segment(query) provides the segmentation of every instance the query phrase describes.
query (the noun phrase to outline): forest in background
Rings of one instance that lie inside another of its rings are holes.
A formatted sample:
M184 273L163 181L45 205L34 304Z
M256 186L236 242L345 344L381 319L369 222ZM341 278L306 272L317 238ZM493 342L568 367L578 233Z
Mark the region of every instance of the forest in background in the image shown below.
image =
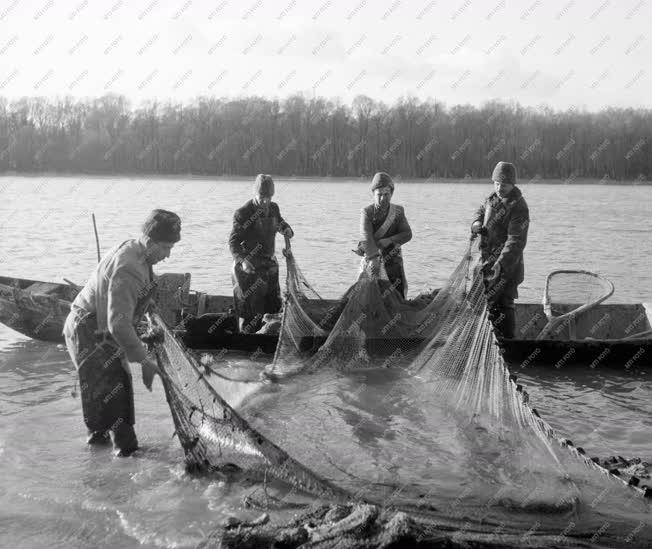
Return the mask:
M468 105L447 106L435 101L422 101L409 97L388 105L365 96L358 96L348 105L336 100L295 95L282 100L253 97L236 99L200 98L186 104L150 101L133 107L125 97L113 94L91 99L29 97L11 101L0 97L0 172L34 173L45 172L100 174L175 174L251 176L261 172L282 176L369 177L379 169L402 178L488 178L497 160L514 161L520 177L571 180L582 178L648 181L652 175L652 110L613 107L597 112L572 109L560 112L546 107L530 108L511 102L490 101L479 107Z

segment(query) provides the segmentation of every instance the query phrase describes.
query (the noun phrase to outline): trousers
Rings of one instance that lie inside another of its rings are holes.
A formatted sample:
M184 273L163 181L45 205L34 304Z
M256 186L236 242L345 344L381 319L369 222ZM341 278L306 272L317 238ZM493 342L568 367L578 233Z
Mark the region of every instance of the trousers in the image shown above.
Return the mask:
M114 448L120 455L128 455L138 448L138 443L134 428L135 418L133 386L131 376L127 369L123 352L117 344L108 336L97 335L97 323L94 314L73 309L68 316L64 328L64 333L67 349L78 374L82 404L83 419L91 439L96 439L105 433L110 433Z
M265 313L276 313L281 310L282 304L279 280L279 269L278 264L274 259L256 266L256 270L252 273L244 273L241 263L235 263L232 270L232 274L234 301L237 316L244 320L244 331L251 333L256 332L262 324L262 318Z
M515 334L515 307L514 300L518 295L517 288L518 284L508 279L502 279L492 285L488 284L485 278L485 284L488 308L488 314L493 326L495 335L499 339L513 339Z

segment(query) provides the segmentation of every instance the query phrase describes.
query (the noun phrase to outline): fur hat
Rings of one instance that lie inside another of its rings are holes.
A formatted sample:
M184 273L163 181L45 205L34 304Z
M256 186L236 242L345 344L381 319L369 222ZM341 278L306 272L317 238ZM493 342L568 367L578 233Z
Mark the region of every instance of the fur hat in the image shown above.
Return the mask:
M274 195L274 182L271 176L267 174L258 174L255 180L254 187L254 194L272 198L271 197Z
M393 194L394 190L394 184L392 178L387 173L383 172L377 172L372 179L371 188L372 193L377 189L384 187L389 187Z
M514 185L516 184L516 171L515 166L511 163L500 161L495 167L492 174L492 180L497 182L506 183Z
M158 242L178 242L180 239L181 221L178 215L170 211L159 209L154 209L149 215L142 227L143 234Z

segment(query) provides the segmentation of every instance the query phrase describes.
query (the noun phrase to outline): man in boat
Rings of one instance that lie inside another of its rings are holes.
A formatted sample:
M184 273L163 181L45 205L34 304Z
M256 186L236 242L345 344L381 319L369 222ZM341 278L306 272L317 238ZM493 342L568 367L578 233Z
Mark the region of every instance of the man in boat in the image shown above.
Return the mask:
M140 363L142 367L142 381L151 392L153 378L158 369L155 361L147 355L147 349L137 335L135 327L152 301L155 288L152 266L170 256L171 249L180 239L180 218L172 212L155 208L144 223L140 238L128 240L115 247L104 256L73 303L64 327L64 334L68 350L79 376L84 421L88 429L88 444L108 442L110 433L116 455L123 457L131 454L139 447L134 428L135 423L133 386L129 363Z
M373 177L371 186L374 202L361 210L360 230L361 238L356 253L364 257L363 262L375 275L379 274L381 262L384 267L391 285L405 298L407 294L407 284L401 251L401 246L411 240L412 232L403 207L390 202L394 191L394 183L391 177L385 172L378 172Z
M489 316L493 323L496 336L502 339L510 339L514 337L515 327L515 314L514 301L518 296L517 287L524 279L523 251L526 245L529 225L529 208L516 183L516 170L513 164L506 162L498 162L492 174L494 190L477 211L471 229L473 235L480 235L480 249L483 262L482 268L489 311Z
M255 179L253 197L235 212L229 242L229 246L234 260L232 275L235 308L238 318L239 329L243 333L255 333L260 327L265 313L278 313L282 305L279 281L279 269L275 254L275 244L276 234L280 233L289 239L294 236L293 230L281 215L278 204L271 201L274 194L274 181L270 175L260 174Z

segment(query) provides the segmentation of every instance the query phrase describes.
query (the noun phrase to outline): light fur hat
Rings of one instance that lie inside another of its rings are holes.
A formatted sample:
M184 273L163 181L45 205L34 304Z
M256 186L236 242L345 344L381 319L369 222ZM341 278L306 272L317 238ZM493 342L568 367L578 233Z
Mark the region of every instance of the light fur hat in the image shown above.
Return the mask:
M271 175L265 174L258 174L255 180L253 190L255 195L259 194L262 196L269 197L271 198L274 194L274 182Z

